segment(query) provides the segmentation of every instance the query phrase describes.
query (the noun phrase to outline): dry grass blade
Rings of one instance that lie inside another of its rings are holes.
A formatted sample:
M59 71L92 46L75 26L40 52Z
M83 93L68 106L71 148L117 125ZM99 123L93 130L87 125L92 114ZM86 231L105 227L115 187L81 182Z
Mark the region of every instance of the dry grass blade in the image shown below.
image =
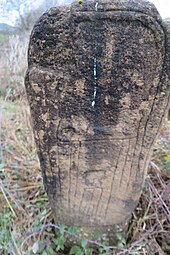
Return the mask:
M0 184L0 188L3 195L10 209L15 217L17 217L17 216L9 200L6 195L2 184Z

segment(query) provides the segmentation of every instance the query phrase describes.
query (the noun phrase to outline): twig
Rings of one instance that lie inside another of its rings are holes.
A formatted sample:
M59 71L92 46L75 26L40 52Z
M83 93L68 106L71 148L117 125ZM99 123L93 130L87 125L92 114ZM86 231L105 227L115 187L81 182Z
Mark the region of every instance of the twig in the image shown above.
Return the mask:
M169 222L170 222L170 212L168 207L165 202L164 202L162 198L155 187L154 184L151 179L148 178L147 181L151 189L155 195L159 200L161 204L161 207L165 214Z
M2 186L2 184L0 184L0 188L2 192L2 194L3 194L5 199L7 202L7 203L9 206L11 210L15 217L17 217L17 216L9 201L6 195Z
M156 223L147 233L143 234L143 236L138 240L133 243L132 244L128 249L122 249L121 252L117 253L117 255L122 255L127 253L127 251L129 255L130 253L135 246L141 242L148 236L151 234L157 225ZM22 248L26 241L33 236L35 236L35 234L42 233L44 229L50 227L54 227L56 229L60 230L61 228L60 226L50 223L45 225L44 225L36 230L34 233L30 233L27 237L23 242L21 245L21 249ZM109 250L115 250L118 248L115 246L108 246L104 245L101 243L94 240L86 239L87 243L94 244L102 248ZM82 237L74 233L72 233L66 230L63 230L63 232L67 234L76 238L77 239L82 240ZM105 254L109 254L111 253L107 253Z
M155 170L157 176L162 187L163 188L165 188L165 183L164 185L163 180L161 176L160 175L160 170L158 166L152 161L150 163L151 167Z
M12 241L16 250L18 255L22 255L22 254L18 248L18 247L12 234Z
M156 223L149 231L144 234L143 235L140 239L132 243L130 247L129 248L118 253L115 255L120 255L125 254L126 251L129 255L130 253L134 247L140 243L141 242L152 233L157 225Z
M36 234L38 234L40 232L45 231L43 230L49 227L52 227L58 230L61 230L61 227L57 225L51 223L47 223L49 224L44 225L36 230L35 229L34 233L30 233L26 234L28 235L26 239L25 239L21 245L22 248L23 246L27 240ZM100 247L110 249L110 250L117 249L117 247L115 246L108 246L104 245L101 243L94 240L86 239L87 243L89 243L94 244ZM80 236L74 233L70 232L66 230L63 230L63 232L80 240L84 239Z

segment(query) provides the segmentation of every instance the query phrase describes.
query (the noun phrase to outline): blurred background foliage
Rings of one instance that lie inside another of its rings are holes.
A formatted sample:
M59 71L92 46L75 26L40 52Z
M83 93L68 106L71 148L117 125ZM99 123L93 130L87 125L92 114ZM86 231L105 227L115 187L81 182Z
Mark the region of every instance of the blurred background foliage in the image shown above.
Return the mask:
M8 0L4 1L0 1L0 7L1 11L0 15L6 17L7 22L0 23L0 78L0 96L3 97L13 98L13 100L24 95L24 75L27 65L27 53L29 37L35 23L42 14L51 7L69 3L69 0L51 0L53 1L43 0L36 1L30 0ZM13 16L10 21L10 15Z

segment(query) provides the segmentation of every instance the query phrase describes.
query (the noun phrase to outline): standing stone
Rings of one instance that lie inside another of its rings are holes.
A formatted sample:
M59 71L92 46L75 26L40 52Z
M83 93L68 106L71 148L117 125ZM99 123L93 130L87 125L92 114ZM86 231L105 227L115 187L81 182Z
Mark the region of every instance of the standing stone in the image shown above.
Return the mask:
M80 6L76 0L71 6L52 8L41 17L36 24L31 35L28 56L28 68L25 83L33 121L35 138L45 186L54 215L56 223L67 225L84 226L91 229L99 228L107 233L109 227L124 223L129 219L138 202L141 193L153 147L169 104L170 66L170 41L168 24L163 23L153 4L143 0L119 0L84 1Z

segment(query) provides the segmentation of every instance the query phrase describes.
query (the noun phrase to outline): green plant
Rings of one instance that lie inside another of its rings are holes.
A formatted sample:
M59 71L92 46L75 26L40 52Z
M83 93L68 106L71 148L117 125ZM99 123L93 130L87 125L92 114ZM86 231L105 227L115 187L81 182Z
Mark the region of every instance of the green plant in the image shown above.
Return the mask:
M117 245L118 249L123 249L124 248L126 244L126 240L125 239L121 232L117 232L116 235L116 236L118 240L118 244Z
M11 240L11 229L13 218L12 212L11 211L9 207L9 206L4 204L2 207L4 208L0 214L0 230L1 228L0 235L0 254L8 255L9 249L9 244Z
M83 2L83 0L78 0L79 5L81 5Z
M169 154L164 158L165 162L165 166L169 169L170 169L170 154Z
M89 249L87 246L87 241L83 239L81 242L81 247L77 246L73 246L70 251L69 254L70 255L90 255L91 253L90 247Z

